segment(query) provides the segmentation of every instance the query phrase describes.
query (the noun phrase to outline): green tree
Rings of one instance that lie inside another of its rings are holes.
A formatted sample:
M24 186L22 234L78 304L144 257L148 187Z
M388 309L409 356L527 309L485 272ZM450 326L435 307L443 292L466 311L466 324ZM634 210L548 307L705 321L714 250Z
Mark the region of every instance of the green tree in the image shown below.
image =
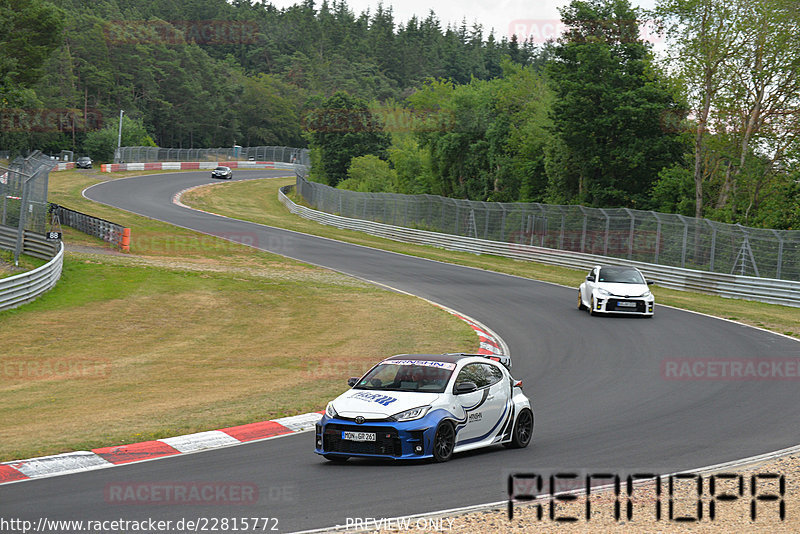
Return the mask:
M389 163L373 155L366 155L353 158L347 172L348 178L340 182L337 187L341 189L345 189L362 192L397 192L397 172L390 167Z
M680 134L663 130L660 120L666 113L679 114L681 107L673 90L654 66L651 52L639 36L637 11L625 0L574 1L561 10L562 18L568 29L555 49L555 57L546 68L557 96L552 113L554 131L561 139L576 162L578 170L578 201L598 206L618 206L645 207L651 187L660 170L679 159L684 149Z
M60 44L64 25L63 21L64 13L49 2L40 0L0 0L0 26L3 30L0 34L0 94L22 87L29 87L39 79L43 73L42 68L47 58ZM8 106L8 95L2 95L2 107Z
M353 158L371 154L386 160L390 137L383 130L382 125L374 118L365 101L342 92L337 92L329 98L319 101L319 105L312 109L306 116L307 136L311 150L318 153L321 166L313 167L314 177L334 186L347 177L347 171Z
M272 145L289 146L299 146L304 143L300 126L301 100L303 92L272 75L261 74L255 77L246 77L242 79L243 91L237 111L238 120L243 136L240 143L244 146Z
M106 123L104 128L90 132L86 137L84 144L85 151L95 160L108 162L113 160L115 148L117 147L119 132L119 118ZM157 146L140 119L133 119L124 114L122 124L122 146Z

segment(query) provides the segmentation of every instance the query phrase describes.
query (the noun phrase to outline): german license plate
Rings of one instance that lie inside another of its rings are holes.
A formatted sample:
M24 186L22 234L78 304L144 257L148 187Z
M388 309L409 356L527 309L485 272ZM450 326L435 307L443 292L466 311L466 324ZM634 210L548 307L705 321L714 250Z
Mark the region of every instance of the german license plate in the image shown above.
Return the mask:
M371 442L376 441L376 433L364 432L356 432L342 431L342 439L344 440L362 442Z
M624 301L618 301L617 305L620 307L625 307L634 308L638 305L637 304L636 302Z

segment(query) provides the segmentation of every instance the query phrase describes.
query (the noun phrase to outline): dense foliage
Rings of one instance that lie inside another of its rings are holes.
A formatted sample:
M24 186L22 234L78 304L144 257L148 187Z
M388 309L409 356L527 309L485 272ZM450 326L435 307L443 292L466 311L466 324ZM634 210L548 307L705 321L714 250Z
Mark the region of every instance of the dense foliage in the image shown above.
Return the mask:
M625 0L574 0L561 11L566 31L558 40L539 45L487 35L478 23L443 27L433 12L401 22L385 6L357 14L343 1L304 1L285 9L252 0L193 0L189 2L151 2L147 0L0 0L0 22L11 31L0 33L0 151L71 150L107 161L116 145L119 110L124 108L123 143L187 148L239 145L311 146L315 179L352 190L436 194L490 201L526 201L661 210L773 228L800 228L800 180L797 139L800 91L800 21L794 0L660 0L654 13L643 13ZM640 20L656 18L666 30L668 57L658 58L640 34Z

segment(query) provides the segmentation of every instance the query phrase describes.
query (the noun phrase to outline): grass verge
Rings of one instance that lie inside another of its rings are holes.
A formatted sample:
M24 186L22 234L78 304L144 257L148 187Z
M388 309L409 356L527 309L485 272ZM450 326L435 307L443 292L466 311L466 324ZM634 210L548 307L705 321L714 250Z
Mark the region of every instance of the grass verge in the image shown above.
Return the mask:
M0 279L8 277L38 268L48 262L23 254L20 255L18 265L14 265L14 252L2 249L0 249Z

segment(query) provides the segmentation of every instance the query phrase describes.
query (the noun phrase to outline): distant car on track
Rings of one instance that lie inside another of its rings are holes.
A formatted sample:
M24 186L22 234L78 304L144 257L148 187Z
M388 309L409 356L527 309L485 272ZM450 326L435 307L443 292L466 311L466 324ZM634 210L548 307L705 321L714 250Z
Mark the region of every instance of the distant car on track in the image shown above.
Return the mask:
M591 315L602 313L634 314L652 318L654 312L654 297L648 286L653 282L647 281L640 271L633 267L605 266L595 266L586 277L586 280L578 287L578 310L588 310Z
M90 157L80 157L76 160L75 165L76 168L91 169L92 167L92 161Z
M391 357L377 364L361 378L352 378L347 382L352 388L329 403L321 420L316 426L316 441L315 452L334 462L346 461L350 456L404 460L427 459L442 462L449 460L454 453L500 444L514 448L526 447L533 436L534 416L530 401L522 391L522 382L511 377L509 357L471 354L405 354Z
M225 166L218 166L212 172L210 177L215 178L232 179L232 171L229 167Z

